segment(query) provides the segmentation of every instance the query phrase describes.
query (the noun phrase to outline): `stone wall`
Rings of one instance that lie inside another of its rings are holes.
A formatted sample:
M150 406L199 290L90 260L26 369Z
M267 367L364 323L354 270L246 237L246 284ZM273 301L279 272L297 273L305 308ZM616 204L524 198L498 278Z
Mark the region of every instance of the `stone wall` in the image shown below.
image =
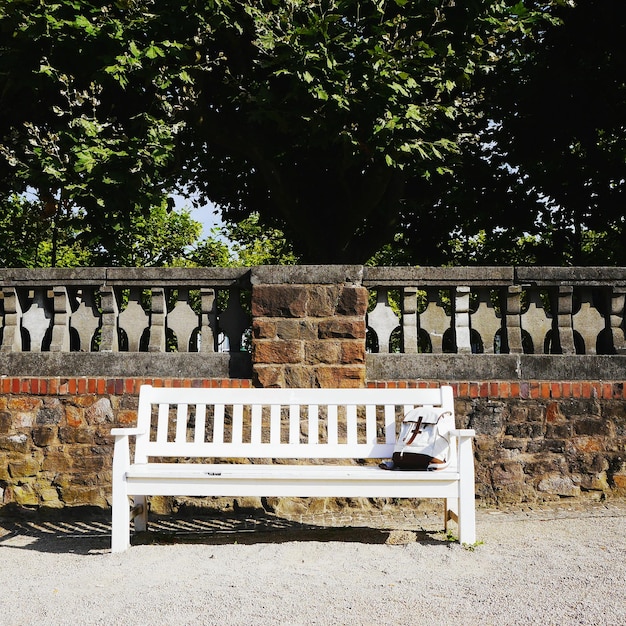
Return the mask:
M190 272L118 268L83 270L0 270L0 310L2 338L0 353L0 507L6 511L17 509L59 510L65 507L91 506L104 510L110 505L111 427L134 424L140 384L190 386L336 387L454 385L459 426L476 428L477 493L480 503L495 505L552 500L620 497L626 495L626 425L624 312L626 273L623 268L370 268L359 266L287 266L218 271L200 267ZM46 335L73 337L85 326L127 335L128 351L111 341L105 351L88 332L79 342L45 342ZM179 351L164 351L165 332L175 331ZM400 320L387 295L392 290L402 291ZM199 290L200 314L189 304L185 289ZM376 335L379 353L366 352L366 332ZM145 334L149 339L147 352L130 350ZM127 294L139 325L125 309L119 312ZM229 352L218 351L218 335L228 337ZM189 337L198 330L203 338L194 352ZM165 296L178 292L176 305L167 310ZM247 330L251 329L251 351L241 350ZM540 289L547 289L553 305L546 310ZM502 305L495 309L490 293L499 289ZM97 296L111 299L101 313ZM142 308L148 290L153 310ZM376 306L368 306L368 300L376 291ZM426 299L418 308L418 290ZM400 342L390 338L400 328ZM447 289L449 306L440 296ZM428 343L432 352L418 352ZM391 353L394 345L404 353Z
M506 505L573 499L600 499L626 496L626 400L623 382L589 381L482 381L451 381L455 391L458 426L475 428L477 432L475 450L477 477L476 482L479 505ZM69 507L86 506L104 510L109 508L112 452L111 427L135 424L139 385L146 383L165 386L252 386L252 380L215 379L89 378L35 378L3 377L0 382L0 501L5 513L35 509L41 513ZM388 387L435 386L449 381L388 381L370 381L367 385Z

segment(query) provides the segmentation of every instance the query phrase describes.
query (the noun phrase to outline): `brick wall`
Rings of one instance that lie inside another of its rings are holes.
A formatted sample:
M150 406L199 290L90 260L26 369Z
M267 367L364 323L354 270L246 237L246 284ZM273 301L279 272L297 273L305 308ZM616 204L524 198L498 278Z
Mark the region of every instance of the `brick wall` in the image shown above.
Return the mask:
M527 381L452 381L455 392L458 426L476 428L477 493L480 504L501 505L568 499L601 499L626 495L626 399L623 381ZM131 425L135 423L138 391L141 384L183 387L250 387L253 381L244 379L3 377L0 382L0 500L5 511L20 507L56 509L78 506L90 506L106 509L110 503L110 474L112 455L111 427L118 425ZM393 388L436 386L447 381L411 381L368 381L368 386Z

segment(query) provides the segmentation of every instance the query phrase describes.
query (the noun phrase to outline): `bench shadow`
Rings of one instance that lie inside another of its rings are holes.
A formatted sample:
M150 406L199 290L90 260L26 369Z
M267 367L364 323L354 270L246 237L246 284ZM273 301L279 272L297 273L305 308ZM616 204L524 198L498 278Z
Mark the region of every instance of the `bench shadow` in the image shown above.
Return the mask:
M416 542L421 544L442 545L448 543L444 533L420 529L412 530L385 529L362 525L331 526L288 520L269 514L229 515L206 517L180 517L151 515L148 531L132 534L132 546L142 545L198 544L217 545L280 543L295 542L334 542L399 545ZM0 518L0 548L4 547L50 553L69 553L86 555L106 553L110 550L111 532L110 519L103 518L79 520L44 520L14 519L4 520Z

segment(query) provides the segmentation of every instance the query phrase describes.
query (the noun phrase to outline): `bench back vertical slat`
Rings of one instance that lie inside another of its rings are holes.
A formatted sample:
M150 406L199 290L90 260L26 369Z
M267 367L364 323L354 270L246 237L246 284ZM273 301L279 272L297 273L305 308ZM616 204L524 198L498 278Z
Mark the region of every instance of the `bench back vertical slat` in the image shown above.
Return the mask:
M337 405L327 405L327 444L334 445L338 443L338 409Z
M291 404L289 407L289 444L298 444L300 440L300 406L296 404Z
M395 411L393 406L386 405L384 408L385 436L385 442L390 445L395 444L396 438L396 422Z
M177 407L176 428L175 441L178 443L183 443L187 441L187 431L188 409L188 404L179 403Z
M348 405L346 408L346 424L347 430L346 441L348 445L356 445L358 442L358 432L357 411L357 407L354 405Z
M366 409L366 443L371 444L375 444L377 440L377 429L376 410L376 406L372 405L367 405L365 411Z
M243 405L239 404L232 407L233 411L232 424L232 443L237 444L243 443Z
M308 408L308 437L309 443L313 444L317 444L319 441L319 405L315 404L311 404Z
M213 443L220 444L224 442L224 430L225 408L224 404L216 404L214 408L213 439L212 438Z
M206 404L197 404L196 407L195 419L194 436L194 442L198 443L202 443L205 441L206 419Z
M270 408L270 443L274 445L279 445L281 441L281 407L278 405L272 405Z
M257 404L251 406L251 444L258 444L262 443L262 406Z
M163 443L167 442L168 438L169 412L169 404L162 403L158 405L158 410L157 433L156 439L157 443Z

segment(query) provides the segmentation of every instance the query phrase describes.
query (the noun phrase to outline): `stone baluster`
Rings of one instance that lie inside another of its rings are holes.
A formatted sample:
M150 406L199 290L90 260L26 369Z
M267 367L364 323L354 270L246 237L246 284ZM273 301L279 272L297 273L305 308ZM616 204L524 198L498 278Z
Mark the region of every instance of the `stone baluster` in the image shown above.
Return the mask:
M402 352L408 354L416 354L418 351L418 326L417 303L417 287L406 287L403 289L402 310Z
M177 340L177 348L179 352L189 352L191 339L194 332L198 327L199 323L198 319L198 315L194 312L189 303L189 290L182 287L178 289L178 295L176 303L172 311L167 314L167 327L175 333Z
M148 349L149 352L166 352L166 322L167 310L165 294L165 290L161 287L154 287L151 291L150 333Z
M624 318L626 294L623 287L612 289L610 301L610 305L609 326L614 350L616 354L626 354L626 339L624 329Z
M443 338L444 332L450 327L450 318L447 314L443 305L438 288L429 288L427 291L427 304L426 309L419 315L420 327L428 333L431 344L431 349L433 353L442 353L443 345Z
M392 333L398 326L400 322L399 318L393 310L389 302L387 289L379 287L377 290L377 301L375 307L367 316L367 321L368 325L376 334L378 341L378 349L379 353L389 353L390 339Z
M114 287L108 285L100 286L100 293L102 313L102 326L100 348L100 352L116 352L119 350L118 337L118 322L119 310L118 303Z
M579 310L572 317L572 325L574 330L582 337L584 344L584 353L592 355L597 353L597 341L600 334L605 328L606 324L603 316L593 304L593 296L592 289L588 287L584 287L577 290L581 303Z
M527 291L529 302L526 312L521 315L521 325L523 330L527 332L532 341L532 353L543 353L545 340L547 333L552 329L552 316L547 313L541 298L541 294L538 289L532 288Z
M78 306L75 311L71 313L70 326L78 335L80 344L78 350L86 352L91 351L92 341L95 334L100 324L101 317L95 302L94 293L92 287L82 287L79 292L75 292L69 302L77 302Z
M470 310L470 296L471 288L464 286L457 286L454 293L453 306L455 330L456 350L459 353L471 353Z
M4 301L4 325L1 352L22 352L21 326L22 308L18 292L15 287L5 287L2 289Z
M200 346L200 352L216 352L217 322L217 305L215 288L201 288L201 295Z
M50 347L50 352L70 352L70 320L71 308L67 288L63 286L57 286L52 289L54 302L54 314Z
M523 353L523 347L521 323L521 302L522 286L518 285L510 285L507 289L505 304L506 318L506 342L509 353L516 354Z
M51 325L52 312L47 301L47 292L45 288L36 288L34 291L34 296L29 308L22 314L22 326L28 333L30 340L30 352L42 352L43 341Z
M119 326L126 334L128 342L128 352L138 352L140 347L140 343L143 333L148 326L148 315L143 308L140 303L142 291L141 287L133 287L130 290L127 307L118 315Z
M562 354L575 354L575 349L572 312L573 312L573 287L570 285L560 285L556 294L556 315L558 338L553 337L553 346L556 338Z
M230 288L226 309L219 314L219 328L224 333L228 340L230 351L236 352L241 350L243 335L250 326L251 323L249 315L242 309L240 296L241 290L235 286Z
M494 353L494 347L496 334L502 329L502 320L500 315L496 312L491 299L491 290L488 288L479 288L477 293L478 299L478 305L475 311L471 315L471 329L479 334L483 345L483 351L490 354Z

